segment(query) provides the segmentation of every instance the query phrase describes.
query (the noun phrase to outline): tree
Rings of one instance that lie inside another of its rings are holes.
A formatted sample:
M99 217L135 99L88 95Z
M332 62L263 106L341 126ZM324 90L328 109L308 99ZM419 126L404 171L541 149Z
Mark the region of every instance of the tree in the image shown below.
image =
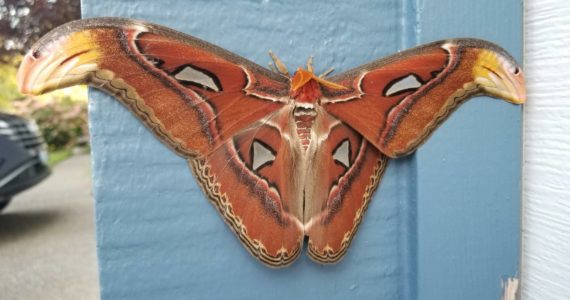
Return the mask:
M13 61L12 56L22 54L28 49L43 35L52 29L64 23L80 18L80 0L0 0L0 63L9 63Z

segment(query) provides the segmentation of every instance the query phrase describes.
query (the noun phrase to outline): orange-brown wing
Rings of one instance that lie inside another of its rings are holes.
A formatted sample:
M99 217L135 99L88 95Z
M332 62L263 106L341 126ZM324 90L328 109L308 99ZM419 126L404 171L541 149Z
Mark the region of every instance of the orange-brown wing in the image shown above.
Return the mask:
M378 149L389 157L400 157L415 151L460 103L472 96L480 94L496 97L515 104L524 103L526 96L523 75L515 61L506 51L489 42L472 39L456 39L436 42L398 53L328 79L348 87L348 90L330 90L325 87L323 105L328 112L356 130Z
M317 124L315 130L321 133L326 138L320 142L308 169L305 184L305 209L304 213L305 233L309 238L308 243L308 254L312 259L321 263L334 263L340 260L346 252L355 234L367 208L370 200L379 183L387 164L387 157L379 151L358 133L341 122L327 115Z
M291 134L290 109L286 107L237 134L208 157L195 159L190 161L194 172L205 192L250 253L269 266L282 267L291 264L301 253L304 234L301 221L302 207L302 191L299 187L300 181L296 179L299 173L299 168L295 162L299 161L291 141L283 137Z
M293 184L287 181L295 175L290 163L292 159L288 140L282 140L281 127L287 127L289 114L282 115L288 93L288 79L258 66L224 50L192 37L159 26L132 20L102 18L78 21L66 24L42 38L24 59L18 75L21 91L37 94L72 85L85 83L110 93L128 107L163 142L187 159L204 192L220 212L226 222L250 252L266 264L277 267L289 264L297 257L302 247L303 231L299 219L298 204L291 202L300 199Z
M87 84L106 91L117 97L124 104L167 145L183 156L188 157L208 154L238 131L245 128L280 108L284 103L283 97L288 94L288 79L220 48L195 38L164 27L134 20L110 18L100 18L75 21L59 27L42 38L25 57L19 71L18 78L21 91L25 93L39 94L52 90L78 84Z

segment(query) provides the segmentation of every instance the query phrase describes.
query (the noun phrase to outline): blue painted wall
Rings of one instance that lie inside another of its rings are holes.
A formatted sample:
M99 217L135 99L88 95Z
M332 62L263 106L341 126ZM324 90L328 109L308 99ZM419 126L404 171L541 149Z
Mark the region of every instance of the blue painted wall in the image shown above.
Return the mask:
M418 238L417 243L418 299L500 299L500 279L518 276L520 253L521 168L522 152L521 134L522 128L521 108L495 99L482 97L466 103L434 134L429 142L417 152ZM419 26L419 39L421 43L450 36L468 36L482 38L498 43L522 62L522 1L500 1L486 0L480 1L433 0L424 2L421 10Z
M198 188L185 162L160 143L116 101L100 92L91 91L90 110L98 248L102 299L157 299L210 298L214 299L287 298L344 299L351 297L385 299L499 299L501 277L517 275L519 250L520 109L489 99L471 101L458 111L414 157L392 161L346 258L336 266L319 266L303 256L291 268L279 270L268 269L252 258L236 239ZM277 53L291 69L303 64L309 55L314 55L317 72L332 66L341 71L419 43L454 36L476 36L498 42L520 58L521 40L521 3L516 0L506 0L497 5L491 0L476 1L396 0L359 1L357 7L348 1L335 0L321 3L305 1L160 1L145 0L137 1L83 0L83 17L114 16L138 18L168 26L214 43L263 65L269 63L268 48Z

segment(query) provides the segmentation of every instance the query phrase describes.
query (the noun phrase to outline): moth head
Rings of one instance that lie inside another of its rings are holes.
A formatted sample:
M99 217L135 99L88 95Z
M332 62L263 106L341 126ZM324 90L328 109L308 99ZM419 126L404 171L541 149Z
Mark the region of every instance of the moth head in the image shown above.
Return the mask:
M503 99L514 104L523 104L526 100L526 91L524 81L524 76L520 68L516 63L513 58L506 54L494 51L482 50L478 55L478 57L473 66L472 70L475 81L483 91L491 96Z
M307 70L299 67L291 78L291 91L296 92L312 80L323 86L333 89L346 89L346 87L325 79L321 76L318 76L313 73L312 70Z

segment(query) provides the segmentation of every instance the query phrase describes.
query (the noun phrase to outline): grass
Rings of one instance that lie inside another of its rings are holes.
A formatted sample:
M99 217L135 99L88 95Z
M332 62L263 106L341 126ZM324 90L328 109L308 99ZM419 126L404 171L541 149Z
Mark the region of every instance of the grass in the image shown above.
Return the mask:
M65 149L61 150L49 151L48 161L48 165L52 167L68 158L72 155L72 150L68 149Z

